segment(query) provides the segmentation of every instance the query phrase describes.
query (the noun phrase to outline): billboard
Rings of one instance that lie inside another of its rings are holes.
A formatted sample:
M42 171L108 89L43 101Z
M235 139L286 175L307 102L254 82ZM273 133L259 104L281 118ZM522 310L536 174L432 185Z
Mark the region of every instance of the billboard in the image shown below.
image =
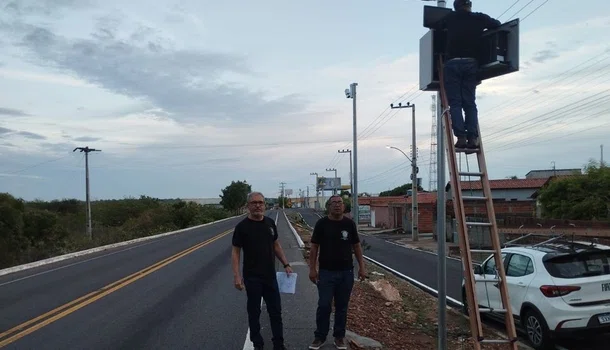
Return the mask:
M287 196L289 196L293 194L293 190L291 189L285 189L284 191L284 195Z
M317 186L318 190L326 190L330 191L335 190L340 190L341 186L341 179L340 177L336 178L333 178L319 177Z

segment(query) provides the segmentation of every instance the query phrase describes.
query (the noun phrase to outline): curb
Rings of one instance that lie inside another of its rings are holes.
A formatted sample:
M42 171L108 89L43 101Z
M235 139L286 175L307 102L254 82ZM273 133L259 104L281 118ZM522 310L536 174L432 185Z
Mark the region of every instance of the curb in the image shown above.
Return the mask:
M29 263L11 267L0 270L0 276L10 274L15 272L22 271L41 266L73 258L107 250L132 244L172 235L197 229L214 224L226 221L240 217L246 214L239 215L230 217L200 225L174 231L159 234L152 236L143 237L130 240L93 248L81 251L74 252Z
M305 245L301 238L298 234L295 229L292 225L289 219L288 219L284 210L282 210L282 212L289 226L297 241L297 243L301 249L305 247Z
M313 230L313 227L310 226L304 218L300 212L297 212L297 213L305 224L307 225L307 227Z

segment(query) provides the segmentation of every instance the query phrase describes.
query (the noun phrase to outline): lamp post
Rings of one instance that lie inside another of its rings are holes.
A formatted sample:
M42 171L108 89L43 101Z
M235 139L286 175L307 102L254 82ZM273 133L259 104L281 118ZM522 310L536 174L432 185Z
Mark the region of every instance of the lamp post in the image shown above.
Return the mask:
M317 172L313 172L309 174L316 177L315 183L316 201L316 205L314 206L316 210L319 209L320 204L319 201L318 184L318 174Z
M357 89L358 83L351 83L350 88L345 90L346 98L353 100L352 108L353 116L353 182L352 186L353 194L352 192L353 200L353 211L354 209L353 219L357 228L359 223L358 191L358 180L357 173L358 175L357 160L357 93Z
M411 218L412 240L417 241L419 240L418 223L418 218L417 195L417 177L413 172L411 176L412 186L412 213ZM403 154L411 163L413 165L415 158L411 159L405 152L398 148L393 146L385 146L389 149L393 149L397 150Z

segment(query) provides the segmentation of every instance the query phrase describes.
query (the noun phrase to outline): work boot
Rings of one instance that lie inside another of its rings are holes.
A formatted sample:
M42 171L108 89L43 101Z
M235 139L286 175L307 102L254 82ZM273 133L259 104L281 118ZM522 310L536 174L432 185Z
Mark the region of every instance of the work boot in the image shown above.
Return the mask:
M479 138L477 137L470 137L472 138L468 138L466 148L471 149L477 149L480 147Z
M334 343L335 347L340 350L347 349L347 345L345 339L346 338L335 338Z
M455 145L455 148L459 149L463 149L467 147L467 141L466 137L461 136L457 138L457 141Z
M322 339L316 338L309 347L309 349L313 350L317 350L321 348L324 343L324 342Z

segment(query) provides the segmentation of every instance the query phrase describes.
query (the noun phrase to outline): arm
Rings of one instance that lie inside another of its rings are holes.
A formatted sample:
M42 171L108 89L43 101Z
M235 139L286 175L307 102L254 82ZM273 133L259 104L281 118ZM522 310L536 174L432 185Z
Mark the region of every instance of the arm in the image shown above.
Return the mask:
M493 18L486 14L482 13L478 13L479 16L484 24L484 27L489 30L490 29L494 29L500 26L501 22L498 20Z
M235 278L240 278L239 268L240 260L240 256L241 248L239 247L233 246L232 249L231 259L232 263L232 269L234 277Z
M366 273L366 267L364 262L362 246L361 245L359 236L356 224L354 221L352 231L352 237L351 242L353 247L354 253L357 259L359 267L359 276L361 280L364 280Z
M310 247L309 266L310 270L309 277L313 283L317 283L318 279L318 266L317 268L320 239L319 238L322 233L321 220L318 220L315 225L313 231L312 236L310 240Z
M231 254L232 270L234 278L234 286L239 290L243 290L243 285L242 280L239 269L240 263L240 256L241 250L243 246L243 242L242 238L241 231L236 227L233 234L232 243L232 250Z

